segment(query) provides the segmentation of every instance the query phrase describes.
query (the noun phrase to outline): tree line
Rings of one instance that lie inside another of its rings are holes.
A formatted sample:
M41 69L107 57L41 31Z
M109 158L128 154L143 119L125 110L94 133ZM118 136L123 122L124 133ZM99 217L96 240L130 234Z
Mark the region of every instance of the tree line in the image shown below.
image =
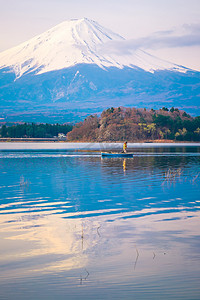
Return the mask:
M26 123L9 126L3 125L0 129L0 136L4 138L51 138L56 136L60 133L67 134L67 140L72 141L102 142L105 141L128 141L161 140L194 141L200 141L200 116L196 117L191 116L185 112L173 107L169 110L168 108L164 107L158 110L141 108L130 108L120 107L116 108L112 107L103 111L100 116L96 115L90 115L85 120L74 125L64 124L44 124Z
M68 124L63 124L65 125L59 124L37 124L33 123L29 124L27 123L23 123L25 124L18 124L10 126L3 125L0 129L0 136L3 138L52 138L56 136L60 133L62 133L66 135L68 132L72 130L73 126Z
M123 140L131 141L154 140L161 139L166 140L189 141L200 141L200 117L193 117L185 112L173 107L169 110L168 108L164 107L158 110L150 109L151 110L142 109L118 107L118 108L112 107L102 112L101 116L91 115L82 122L76 124L68 134L68 140L75 141L86 141L90 142L95 141L125 141Z

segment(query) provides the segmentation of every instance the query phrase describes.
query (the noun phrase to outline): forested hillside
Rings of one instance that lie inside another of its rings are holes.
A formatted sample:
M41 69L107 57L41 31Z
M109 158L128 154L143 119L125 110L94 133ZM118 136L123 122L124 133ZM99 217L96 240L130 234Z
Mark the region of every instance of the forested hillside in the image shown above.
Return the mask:
M172 108L169 110L164 107L158 110L151 109L151 110L144 109L128 108L121 107L115 108L113 107L103 111L100 117L96 115L92 115L88 117L82 122L78 123L68 135L68 140L73 141L122 141L126 140L130 142L133 141L152 140L163 139L185 141L200 141L200 117L196 117L194 118L185 112Z
M56 136L60 133L67 135L68 141L85 141L89 142L118 141L124 141L126 140L130 142L139 141L164 140L191 141L200 141L200 116L196 117L192 117L185 112L173 107L169 110L164 107L158 110L151 109L151 110L144 109L128 108L121 107L115 108L113 107L103 111L101 115L90 115L83 121L73 126L68 124L44 124L26 123L9 126L3 125L0 129L0 137L5 138L51 138Z

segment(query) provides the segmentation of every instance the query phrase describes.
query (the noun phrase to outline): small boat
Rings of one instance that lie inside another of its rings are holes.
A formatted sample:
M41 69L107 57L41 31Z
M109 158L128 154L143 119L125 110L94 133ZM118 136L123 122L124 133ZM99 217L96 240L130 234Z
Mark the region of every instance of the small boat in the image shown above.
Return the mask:
M133 153L124 153L120 152L122 153L118 152L101 152L101 156L104 157L120 157L129 158L133 157Z

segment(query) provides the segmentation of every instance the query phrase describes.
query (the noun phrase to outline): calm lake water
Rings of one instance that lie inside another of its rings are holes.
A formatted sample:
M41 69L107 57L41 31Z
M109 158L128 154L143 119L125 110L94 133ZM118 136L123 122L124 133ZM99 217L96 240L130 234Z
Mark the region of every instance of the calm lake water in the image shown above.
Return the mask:
M169 148L133 148L134 157L125 159L119 158L101 158L100 153L94 151L52 150L0 151L0 299L6 300L19 299L134 299L200 299L200 147L177 147Z

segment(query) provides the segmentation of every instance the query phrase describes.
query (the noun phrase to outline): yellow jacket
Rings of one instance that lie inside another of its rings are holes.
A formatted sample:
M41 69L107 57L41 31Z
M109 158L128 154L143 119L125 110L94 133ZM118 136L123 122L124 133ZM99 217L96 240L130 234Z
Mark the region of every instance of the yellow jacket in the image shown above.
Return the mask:
M127 147L127 143L125 142L123 145L123 150L126 151Z

